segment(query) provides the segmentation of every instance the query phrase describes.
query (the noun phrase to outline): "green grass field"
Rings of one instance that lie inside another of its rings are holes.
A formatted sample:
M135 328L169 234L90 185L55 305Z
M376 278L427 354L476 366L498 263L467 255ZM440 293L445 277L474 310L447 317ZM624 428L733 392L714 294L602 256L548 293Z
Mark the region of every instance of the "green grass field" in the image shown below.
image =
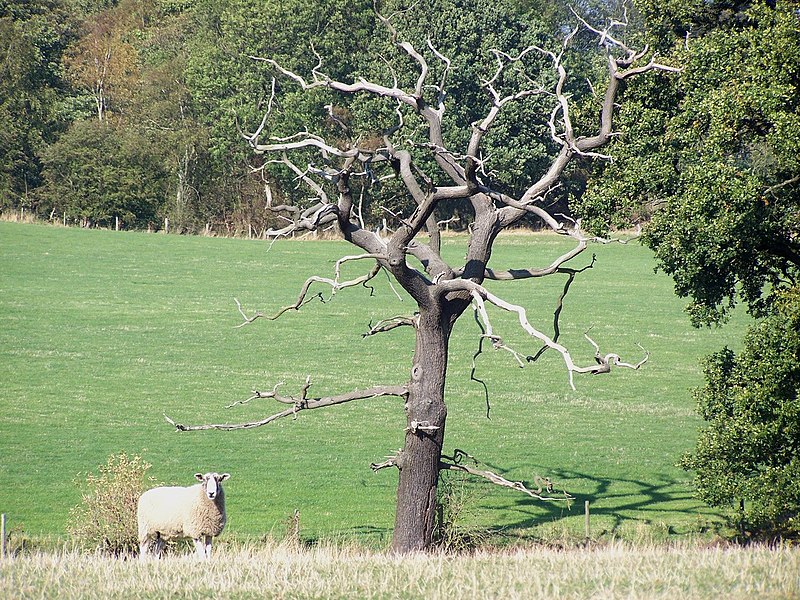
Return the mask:
M413 344L411 330L362 339L370 321L414 311L410 300L400 301L381 274L372 293L363 288L342 291L331 302L311 304L272 323L262 319L242 329L234 297L248 310L271 312L293 301L307 275L332 275L334 260L354 250L340 242L257 241L94 231L0 222L0 511L8 515L9 525L32 535L63 535L70 508L80 500L76 482L118 451L143 455L157 480L188 486L195 471L228 471L228 534L241 536L282 535L288 515L299 508L304 537L348 537L383 545L390 537L397 474L388 469L374 474L368 465L402 446L404 415L398 399L376 399L310 412L249 431L178 433L164 421L164 413L183 423L248 421L282 409L264 399L226 409L227 405L283 381L285 393L296 393L310 374L313 394L328 394L381 383L401 383L407 380ZM654 274L651 253L637 244L592 247L598 258L595 267L576 280L562 313L562 340L582 364L592 363L593 348L582 338L587 328L601 347L636 363L646 347L652 357L640 370L576 378L577 392L570 389L562 360L554 352L522 370L507 352L487 352L478 359L478 376L488 383L492 415L487 419L483 388L468 379L479 330L468 314L456 325L449 368L446 449L462 448L508 478L532 483L534 475L550 476L578 499L572 506L545 505L510 491L476 481L468 524L501 527L512 537L548 528L583 529L583 500L592 502L592 533L635 531L648 523L677 534L696 531L715 515L693 498L688 475L674 466L680 454L692 447L699 425L690 389L702 383L698 359L726 344L736 347L746 324L744 315L719 330L692 330L667 276ZM494 268L542 266L566 249L565 241L552 236L523 234L503 236L492 258ZM492 291L529 308L531 322L548 332L563 278L491 285ZM538 347L516 329L512 318L496 314L495 328L509 344L529 354ZM465 237L446 237L446 252L453 257L463 256ZM346 273L360 274L367 265L350 264Z

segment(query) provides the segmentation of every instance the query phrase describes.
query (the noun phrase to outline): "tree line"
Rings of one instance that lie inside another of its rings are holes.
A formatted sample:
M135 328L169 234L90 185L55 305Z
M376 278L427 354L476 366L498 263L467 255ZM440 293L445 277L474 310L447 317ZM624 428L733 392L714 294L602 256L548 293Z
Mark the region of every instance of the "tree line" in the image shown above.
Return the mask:
M219 3L208 0L3 0L0 5L0 49L3 53L0 98L0 211L26 211L39 217L111 227L147 228L168 218L177 232L195 232L209 226L230 234L279 224L267 205L295 192L294 174L267 173L251 155L239 132L257 126L269 96L270 71L254 57L271 57L293 68L310 69L322 53L331 77L343 78L382 71L385 42L370 1L346 0L268 2L247 0ZM468 103L458 102L453 118L470 119L480 103L473 75L492 61L487 49L536 38L540 41L563 24L566 9L548 1L509 2L499 10L494 3L449 1L425 2L406 20L407 35L416 40L431 35L457 62L452 93L470 98ZM282 120L270 133L277 135L298 129L331 128L371 116L372 131L337 131L343 136L376 136L387 117L376 104L359 100L321 113L315 99L292 94L276 109ZM547 151L540 142L516 136L510 123L504 136L497 139L497 150L507 155L502 171L509 182L522 179L542 163ZM379 223L401 209L393 190L387 190L381 199L366 203L364 218ZM457 16L468 7L474 18L468 24ZM392 67L410 73L411 64Z

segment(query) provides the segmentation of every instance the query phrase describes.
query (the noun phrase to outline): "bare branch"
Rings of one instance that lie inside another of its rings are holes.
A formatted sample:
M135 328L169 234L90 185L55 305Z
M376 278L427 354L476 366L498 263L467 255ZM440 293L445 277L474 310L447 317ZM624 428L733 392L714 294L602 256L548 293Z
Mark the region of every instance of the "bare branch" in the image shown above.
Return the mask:
M298 83L304 91L319 87L327 87L345 93L352 93L365 92L380 96L394 98L409 106L417 107L417 97L397 87L388 87L361 79L350 84L321 77L318 71L313 71L314 79L309 82L299 75L285 68L273 59L254 56L249 57L254 60L268 63L282 74Z
M418 327L419 315L416 315L412 317L400 316L384 319L373 325L370 322L370 327L368 331L362 334L362 337L367 337L381 333L384 333L400 327L407 326L414 328Z
M575 390L574 373L604 373L609 372L611 366L616 366L630 368L637 368L647 361L647 357L635 366L621 361L618 355L611 354L601 357L598 349L596 355L597 365L583 367L576 364L567 348L555 341L545 334L533 327L528 320L526 311L524 307L510 303L495 295L482 286L470 280L459 279L443 281L438 284L448 291L468 291L472 297L485 329L483 336L491 340L495 346L501 338L495 335L486 307L486 302L506 311L516 313L520 324L524 331L544 344L561 354L567 368L571 388Z
M236 120L236 125L240 134L251 146L257 144L258 139L262 132L272 111L273 104L275 96L276 79L273 77L271 81L271 94L267 105L267 109L265 112L261 122L256 131L251 134L244 133L239 127L238 118Z
M473 354L470 375L470 380L475 381L481 385L483 389L486 408L486 418L490 419L491 406L488 387L485 381L476 376L477 368L477 359L483 352L483 342L487 339L485 335L486 331L478 315L477 307L473 302L473 311L474 319L481 331L481 335L479 339L478 347L477 351Z
M599 366L597 370L591 371L596 374L609 372L612 366L617 366L637 370L649 359L650 354L641 345L637 344L645 354L644 358L637 363L629 363L622 361L618 354L611 353L603 355L600 350L599 345L589 336L587 331L583 335L595 349L595 359Z
M563 303L576 276L578 274L593 267L597 256L593 254L591 263L580 269L574 269L562 268L558 271L569 275L561 294L559 298L554 312L553 329L554 330L553 341L557 342L560 335L560 315L563 308ZM548 349L548 345L543 345L535 355L526 357L528 362L534 362Z
M277 382L273 388L272 392L268 393L262 392L255 390L252 391L252 395L246 399L233 402L224 408L229 409L239 405L247 404L253 400L261 398L274 397L277 395L277 391L280 386L284 385L285 382Z
M309 384L308 379L300 397L287 397L279 396L276 391L277 387L269 392L255 392L251 398L272 398L279 402L292 405L291 407L260 420L238 423L191 425L181 424L164 414L165 419L179 431L222 430L242 430L260 427L284 417L295 416L301 411L327 407L362 399L368 399L386 396L406 397L408 393L406 386L379 386L338 395L315 398L305 398Z
M769 187L764 190L763 195L772 194L782 188L800 182L800 176L796 176L775 185Z
M374 472L386 468L395 467L399 467L399 463L401 459L402 453L402 449L399 449L392 454L385 457L387 460L383 462L379 463L373 463L369 466Z
M345 257L336 263L336 278L332 279L319 276L312 276L306 280L295 303L285 306L270 316L258 312L248 317L244 312L238 299L234 299L244 320L237 328L247 325L260 318L264 318L271 321L277 319L285 313L291 310L299 310L302 306L315 299L325 302L321 292L313 296L308 296L310 287L315 283L320 283L330 286L332 296L342 289L365 284L377 275L382 267L377 262L369 273L348 281L339 281L340 266L342 262L364 258L377 258L373 255L362 255L358 256Z
M427 43L427 44L432 53L445 65L441 79L438 85L438 108L439 118L443 115L445 108L444 99L445 101L445 82L451 68L451 60L439 52L434 46L429 37Z
M377 0L373 0L373 9L376 15L381 22L390 32L392 42L399 47L403 48L410 56L416 60L421 58L411 45L406 42L398 42L399 33L390 20L397 15L410 11L411 7L403 10L397 11L388 17L383 16L378 9ZM405 43L408 47L404 46Z
M501 97L499 92L495 89L494 84L509 65L514 63L521 62L527 54L535 51L541 53L548 54L546 51L536 46L529 46L515 57L496 49L490 50L494 55L498 64L494 74L490 79L483 81L482 85L492 99L492 107L484 118L479 122L473 123L473 132L468 145L467 155L477 160L479 146L484 136L489 130L505 105L512 102L516 102L532 96L546 93L545 89L540 85L536 87L519 91L514 94L505 97Z
M535 476L535 481L538 487L535 491L530 489L521 481L511 481L494 472L467 465L462 463L463 458L469 458L476 466L479 462L462 450L456 449L453 457L442 456L444 460L440 461L440 470L463 472L486 479L494 484L521 492L533 498L544 501L569 501L575 498L563 490L563 496L548 496L542 495L542 491L553 492L552 482L547 478Z
M591 25L585 20L572 8L569 9L584 27L598 36L598 45L608 47L609 45L616 46L623 50L627 55L636 54L623 43L613 37L611 33L614 28L618 26L627 26L627 14L624 21L611 20L606 28L602 30L596 28ZM627 12L627 6L624 10Z
M544 268L514 269L503 271L495 271L489 268L486 269L486 278L492 280L509 280L529 278L546 276L560 271L565 263L583 252L587 247L589 239L584 238L578 240L576 247L562 255L553 261L550 266Z

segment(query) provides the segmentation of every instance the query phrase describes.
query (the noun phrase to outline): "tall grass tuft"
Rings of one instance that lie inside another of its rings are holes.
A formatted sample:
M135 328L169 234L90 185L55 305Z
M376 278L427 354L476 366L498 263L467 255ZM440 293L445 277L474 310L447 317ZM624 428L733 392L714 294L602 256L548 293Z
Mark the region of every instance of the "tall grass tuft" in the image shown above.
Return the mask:
M109 457L106 463L98 467L99 474L89 473L83 482L77 482L82 488L82 501L71 510L67 530L79 545L92 548L116 556L133 553L138 548L136 510L138 498L146 488L155 485L154 478L145 476L151 466L138 455L129 456L124 452Z

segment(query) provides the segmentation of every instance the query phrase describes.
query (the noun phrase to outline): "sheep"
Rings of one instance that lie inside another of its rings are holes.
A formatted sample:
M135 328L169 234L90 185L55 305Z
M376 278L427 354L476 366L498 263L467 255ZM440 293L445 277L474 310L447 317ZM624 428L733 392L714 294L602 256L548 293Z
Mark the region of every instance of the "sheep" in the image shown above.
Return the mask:
M188 487L158 487L145 491L139 498L137 508L138 534L140 549L140 558L144 559L150 552L151 547L155 546L152 555L158 557L163 553L164 539L179 538L192 538L199 558L209 559L211 555L212 538L219 535L226 524L225 497L221 483L231 476L227 473L212 472L203 474L197 472L194 477L201 483Z

